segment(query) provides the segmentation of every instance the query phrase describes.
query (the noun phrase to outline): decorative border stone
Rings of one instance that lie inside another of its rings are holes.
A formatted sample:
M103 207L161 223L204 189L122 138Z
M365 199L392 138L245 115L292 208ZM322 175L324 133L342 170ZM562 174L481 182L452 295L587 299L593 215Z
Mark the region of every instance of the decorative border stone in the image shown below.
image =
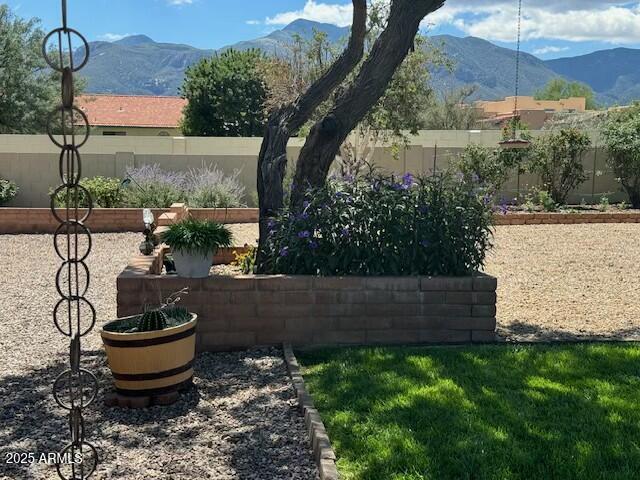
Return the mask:
M618 212L598 212L568 213L507 213L506 215L494 214L494 223L499 226L510 225L529 225L552 224L579 224L602 223L640 223L640 212L636 211L629 212L622 211Z
M317 465L321 480L338 480L340 476L337 469L336 462L336 456L320 414L315 407L313 400L306 388L299 364L297 360L290 344L284 344L283 347L284 356L287 367L298 401L299 407L304 416L311 446L313 451L314 459Z

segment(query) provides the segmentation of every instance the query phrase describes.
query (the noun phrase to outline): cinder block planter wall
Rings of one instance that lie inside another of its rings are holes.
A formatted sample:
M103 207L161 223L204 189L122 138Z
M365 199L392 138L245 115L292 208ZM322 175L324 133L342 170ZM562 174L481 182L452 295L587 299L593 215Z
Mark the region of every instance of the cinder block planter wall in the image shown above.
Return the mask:
M185 287L190 287L190 294L183 298L182 304L199 315L198 332L198 348L202 351L217 351L251 347L257 345L278 345L286 342L298 346L354 344L406 344L486 342L495 340L496 317L496 279L485 275L460 278L398 277L369 277L245 276L231 277L211 276L205 279L187 279L150 274L159 266L158 259L139 257L118 277L118 317L140 313L144 306Z

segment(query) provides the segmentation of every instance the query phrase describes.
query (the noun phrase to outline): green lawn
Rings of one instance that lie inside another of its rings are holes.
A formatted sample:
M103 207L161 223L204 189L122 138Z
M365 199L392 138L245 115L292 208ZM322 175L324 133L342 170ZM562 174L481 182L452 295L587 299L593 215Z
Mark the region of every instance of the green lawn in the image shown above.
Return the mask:
M395 348L332 349L298 353L308 387L324 420L338 458L338 467L344 479L414 480L477 479L508 479L539 480L640 479L640 345L597 344L592 345Z

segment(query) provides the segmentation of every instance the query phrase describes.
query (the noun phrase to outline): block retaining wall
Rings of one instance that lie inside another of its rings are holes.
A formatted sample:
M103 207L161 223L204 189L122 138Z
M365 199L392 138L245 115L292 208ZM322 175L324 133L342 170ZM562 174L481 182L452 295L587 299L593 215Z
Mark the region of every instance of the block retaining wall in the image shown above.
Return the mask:
M17 234L54 233L59 224L48 208L0 208L0 234ZM145 229L142 220L142 209L132 208L105 209L96 208L92 212L87 224L93 233L122 232L141 232ZM193 218L207 218L228 224L245 223L256 223L258 219L258 209L235 208L233 209L188 209ZM168 209L152 209L157 220L161 214L173 211ZM65 212L60 208L59 214L62 218ZM80 217L84 215L85 210L82 208Z
M640 212L632 212L566 213L510 213L506 215L494 215L494 223L499 226L506 225L552 224L576 224L599 223L640 223Z
M256 345L276 345L290 343L296 346L358 344L413 344L491 342L495 340L497 279L482 274L472 277L453 278L433 277L339 277L281 276L211 276L205 279L189 279L149 274L157 269L160 256L135 258L117 280L118 317L140 314L145 304L154 303L187 286L191 292L182 299L183 305L199 315L198 334L199 351L220 351L252 347Z

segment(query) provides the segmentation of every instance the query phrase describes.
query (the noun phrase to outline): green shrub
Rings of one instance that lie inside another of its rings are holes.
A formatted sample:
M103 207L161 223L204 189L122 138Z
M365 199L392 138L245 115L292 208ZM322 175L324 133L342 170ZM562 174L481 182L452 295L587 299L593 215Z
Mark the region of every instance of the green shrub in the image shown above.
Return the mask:
M90 178L85 178L80 180L80 185L87 189L92 199L94 208L119 208L124 206L124 196L119 179L99 176ZM61 207L65 207L67 203L67 194L66 190L61 190L57 195L55 201L56 206ZM89 203L83 190L78 190L79 194L79 206L82 208L87 208ZM49 193L53 195L53 188Z
M251 245L246 253L238 253L235 251L233 252L235 259L232 265L239 267L243 274L248 274L253 273L256 262L257 248Z
M555 212L558 210L558 206L549 193L543 189L534 188L530 193L526 195L524 207L530 213L534 212L539 208L546 212Z
M627 109L611 113L605 122L602 131L604 139L608 152L608 162L621 185L628 195L633 208L640 208L640 102Z
M270 230L265 249L265 268L272 273L324 275L466 275L483 266L487 250L491 247L491 200L486 191L467 181L461 175L457 179L448 174L425 178L414 178L410 173L401 178L370 173L361 178L350 181L331 180L323 188L307 191L303 212L283 211L269 226Z
M208 220L199 220L190 218L170 225L168 230L163 235L163 241L171 247L173 251L189 254L201 254L205 256L212 254L220 248L231 246L232 235L229 229L225 226L216 222Z
M14 198L19 190L18 186L14 182L0 178L0 206L4 205Z
M551 133L538 138L534 143L533 150L529 163L529 167L531 172L539 175L548 192L551 196L554 202L560 205L564 205L570 192L586 181L588 177L584 172L583 159L586 152L591 145L588 135L576 129L564 129L556 133Z
M477 182L485 186L490 194L495 195L500 192L508 179L512 169L522 161L520 157L513 154L512 151L504 150L472 144L467 146L464 150L454 162L452 167L464 175L466 181Z

